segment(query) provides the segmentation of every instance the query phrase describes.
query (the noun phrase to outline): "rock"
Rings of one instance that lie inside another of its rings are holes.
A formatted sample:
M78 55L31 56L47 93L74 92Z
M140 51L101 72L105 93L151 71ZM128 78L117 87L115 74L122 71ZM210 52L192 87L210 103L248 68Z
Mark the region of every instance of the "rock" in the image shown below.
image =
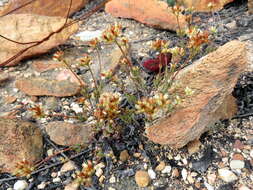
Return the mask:
M130 156L129 155L127 150L123 150L125 151L120 152L120 157L119 157L121 161L125 162L126 161L128 160Z
M238 179L236 175L232 172L229 170L225 168L221 168L223 169L219 169L218 172L220 178L224 181L228 183L232 182Z
M239 160L243 161L244 159L243 155L239 154L240 153L235 153L232 158L234 160Z
M32 162L40 160L42 156L43 150L43 145L42 134L39 128L34 125L33 123L20 120L16 119L8 119L0 118L0 143L1 141L0 148L0 164L2 172L9 172L13 173L15 171L15 167L16 163L25 160Z
M65 172L77 169L77 167L73 161L69 161L64 164L63 165L61 168L60 172L62 173L66 173Z
M208 183L212 185L215 184L216 178L216 174L214 173L208 173L207 176Z
M252 57L253 50L251 42L246 43L238 41L232 41L220 47L215 51L195 62L191 65L180 71L176 78L180 87L169 93L178 94L183 100L181 104L175 108L171 114L160 119L152 126L146 128L147 136L153 142L161 144L166 144L174 148L178 148L182 147L191 141L197 138L206 131L216 122L221 119L231 118L236 112L236 102L231 93L240 75L245 71L250 69L250 53ZM184 90L187 87L194 91L193 96L187 97Z
M101 30L98 30L94 31L83 31L76 34L75 36L82 41L86 42L87 43L92 40L96 38L99 38L97 39L101 38L103 31Z
M62 1L56 0L42 0L44 1L38 0L40 1L33 1L27 5L13 12L15 14L26 13L30 14L34 14L48 16L55 16L66 17L70 2L69 0L60 0ZM29 0L10 0L8 4L0 11L0 16L4 15L9 12L21 6L22 5L26 4L31 1ZM84 7L88 2L88 0L73 0L71 6L70 15Z
M79 81L72 72L68 69L64 69L62 70L57 74L56 79L57 80L61 81L68 80L73 83L75 83L79 85L80 85L80 82ZM82 85L84 85L84 82L82 82Z
M186 181L188 173L186 169L184 167L181 172L182 178L185 182Z
M65 186L64 190L78 190L80 185L78 184L80 183L78 183L74 181L70 183Z
M78 30L78 24L74 24L58 32L55 32L62 27L65 21L65 18L43 16L27 14L20 14L16 15L14 14L12 15L8 15L0 18L0 34L12 40L20 42L29 42L40 41L51 34L50 38L46 39L44 42L40 43L24 44L20 44L14 43L3 38L0 38L0 43L5 45L0 47L0 66L12 66L18 64L22 59L31 57L37 55L42 54L59 45L63 43L74 33ZM20 52L23 51L20 55L15 58L14 56Z
M198 152L199 148L200 150L201 142L197 139L194 140L187 144L187 148L190 155L194 154L194 153Z
M176 177L175 178L179 177L179 172L177 168L174 168L172 171L172 177Z
M253 14L253 0L248 0L248 12L249 14Z
M247 186L243 185L241 186L240 186L238 190L250 190Z
M164 1L150 0L120 0L122 1L115 0L111 0L111 1L107 3L105 7L105 11L116 17L129 18L134 19L140 22L156 28L170 30L174 30L174 31L178 28L176 18L174 14L172 12L170 7L169 9L167 3L163 2ZM184 15L180 15L179 19L180 27L182 28L186 26L186 23Z
M244 168L245 164L245 162L240 160L232 160L230 163L230 168L233 169L240 169Z
M50 96L63 97L76 95L80 90L81 88L79 84L73 83L68 80L64 80L60 81L56 80L51 80L38 77L31 77L29 78L23 78L17 79L16 83L15 84L17 88L26 94L32 96Z
M7 82L10 78L9 74L5 73L0 73L0 87L4 85L6 81Z
M42 61L34 61L32 64L33 69L38 72L40 73L48 71L56 68L63 67L65 66L61 63L57 61L51 60L44 60Z
M148 173L151 179L155 179L156 178L156 174L153 169L148 169Z
M141 187L146 187L148 186L150 182L150 178L148 172L139 170L139 171L136 172L135 176L135 180L138 186Z
M4 98L5 103L9 104L13 103L18 99L14 96L8 96Z
M73 124L65 122L59 121L55 121L57 122L51 122L46 125L45 129L49 136L52 141L59 145L68 146L79 144L87 144L92 136L92 127L90 126L79 124Z
M165 167L161 172L161 173L165 173L169 174L170 173L172 168L170 167L172 166L169 165L165 166Z
M158 171L162 171L164 169L166 165L164 161L162 161L159 163L160 164L156 166L155 170Z
M208 6L209 3L212 3L213 5L212 11L217 11L222 9L224 5L228 4L229 3L235 1L233 0L202 0L181 0L180 3L181 1L183 5L188 8L193 7L196 12L210 12L210 8Z
M213 150L211 146L208 146L204 152L202 157L198 160L196 160L192 161L192 169L200 173L204 173L208 168L209 166L212 162L215 157L214 151Z
M24 190L28 187L28 183L24 180L19 180L14 184L14 188L13 186L14 190Z
M233 146L235 149L243 149L244 148L244 144L239 140L236 140Z

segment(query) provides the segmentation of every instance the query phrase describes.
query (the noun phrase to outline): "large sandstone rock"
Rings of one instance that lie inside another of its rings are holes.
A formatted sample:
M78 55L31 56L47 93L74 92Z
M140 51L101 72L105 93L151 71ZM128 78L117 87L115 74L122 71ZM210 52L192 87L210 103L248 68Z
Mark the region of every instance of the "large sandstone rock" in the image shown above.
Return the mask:
M65 19L60 17L51 17L35 15L27 14L20 14L16 15L15 14L11 15L8 15L0 18L0 34L6 37L19 42L23 42L39 41L43 39L53 32L57 31L57 30L63 26ZM0 44L2 44L0 48L0 67L6 64L6 61L14 56L20 52L31 46L34 46L21 54L21 55L15 58L6 65L11 66L18 64L20 60L36 55L44 53L53 48L65 42L69 38L71 34L75 33L78 29L78 24L74 24L58 32L53 34L50 38L41 43L35 44L37 43L29 44L18 44L7 40L3 38L0 38Z
M237 41L232 41L219 48L214 52L202 58L180 72L176 80L180 82L180 87L173 92L179 94L184 99L183 103L179 106L169 115L161 119L152 126L147 128L147 135L149 139L156 143L162 144L166 144L172 147L177 148L182 147L194 139L199 138L201 134L208 130L210 126L220 119L232 117L236 110L236 106L235 101L231 94L239 76L242 73L251 66L252 68L253 58L253 47L252 43L245 43ZM196 92L191 97L187 97L183 91L187 86Z
M15 119L14 120L8 119L0 118L0 167L0 172L14 172L16 163L21 161L24 159L32 162L40 160L42 157L43 149L43 145L42 134L39 128L32 123L19 120Z
M47 16L57 16L66 17L70 2L70 0L37 0L30 3L28 3L32 0L10 0L6 6L1 10L0 11L0 16L4 15L15 9L16 9L13 13L16 14L24 13L29 14L35 14ZM70 12L70 15L84 7L87 4L88 0L73 0ZM28 4L19 9L17 9L19 7L26 4Z
M59 145L70 146L80 144L87 144L92 136L92 130L91 126L78 124L74 124L60 121L55 121L57 122L51 122L45 127L46 131L50 137L50 139L54 142Z
M63 97L76 95L80 90L81 88L79 84L71 82L68 80L55 80L51 79L51 80L43 78L37 77L31 77L29 78L21 78L17 80L15 84L18 89L19 89L26 94L32 96L50 96Z
M224 5L228 4L229 3L235 1L233 0L180 0L180 4L181 3L187 8L194 7L195 11L200 12L209 12L210 10L210 8L208 6L209 3L212 3L213 5L212 11L217 11L222 9Z
M177 28L177 24L176 17L172 14L171 10L166 3L162 1L152 0L117 0L112 0L106 4L105 10L109 13L116 17L130 18L153 27L162 29L173 30L175 31ZM180 26L182 27L186 26L185 17L182 15L180 15Z

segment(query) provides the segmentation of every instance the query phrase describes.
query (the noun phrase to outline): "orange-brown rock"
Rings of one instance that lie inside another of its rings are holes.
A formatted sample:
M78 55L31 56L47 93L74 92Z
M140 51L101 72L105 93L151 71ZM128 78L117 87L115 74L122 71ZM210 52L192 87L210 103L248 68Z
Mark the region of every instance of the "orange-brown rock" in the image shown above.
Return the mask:
M250 43L245 43L238 41L232 41L215 50L217 51L211 53L179 72L179 74L176 79L179 83L179 87L172 92L178 94L184 101L169 115L159 120L154 125L147 128L147 135L149 139L156 143L168 145L175 148L181 148L189 142L200 137L200 135L206 131L218 120L232 117L236 110L235 100L231 94L239 76L242 73L250 68L250 56L253 57L253 45ZM194 91L193 96L187 97L183 90L187 87Z
M164 1L150 0L116 0L112 0L106 4L105 10L109 13L116 17L129 18L134 19L140 22L156 28L171 30L176 30L177 28L177 23L175 15L172 14L171 8L168 7L167 3L163 2ZM186 26L185 17L181 14L179 18L180 26L182 27Z
M233 0L180 0L180 3L184 5L187 8L194 7L195 11L200 12L204 12L217 11L222 9L224 5L225 5L229 3L235 1ZM210 3L212 3L212 7L208 7L209 2Z
M18 64L20 60L36 55L44 53L53 48L65 42L69 38L71 34L75 33L78 29L78 24L72 25L58 32L55 32L63 26L65 19L60 17L52 17L35 15L27 14L14 14L12 15L8 15L0 18L0 34L6 37L19 42L25 43L29 42L40 41L45 38L52 34L48 39L41 43L23 44L18 44L7 40L3 38L0 38L0 44L2 44L0 48L0 67L5 65L6 61L12 58L14 59L8 62L7 66L12 66ZM22 54L14 58L14 56L21 52L21 51L25 51ZM26 48L31 47L30 50Z
M248 0L248 10L249 14L253 14L253 0Z
M11 13L18 14L22 13L31 14L35 14L47 16L55 16L66 17L70 3L70 0L38 0L34 1L28 0L10 0L7 5L5 5L3 9L0 12L0 16L4 15L8 13L13 10L16 10ZM88 0L73 0L71 6L70 15L84 7L87 4ZM16 8L26 4L28 5L22 7L22 8L18 9Z
M0 118L0 167L0 172L14 172L16 163L21 161L25 159L30 162L37 161L41 159L43 151L43 144L42 133L38 127L34 126L34 123L26 122L21 120L13 119L8 119Z
M32 77L28 78L23 78L17 79L16 84L15 82L16 87L26 94L32 96L50 96L63 97L76 95L80 90L81 88L79 84L70 82L69 80L65 80L57 81L59 80L48 79L37 77L34 78Z
M87 144L92 136L92 130L91 126L79 124L75 124L59 121L55 122L50 122L45 128L52 141L59 145L69 146L73 145L82 144Z
M32 64L33 69L38 72L40 73L44 72L57 68L63 67L65 66L61 63L57 61L51 60L42 60L40 61L34 61Z

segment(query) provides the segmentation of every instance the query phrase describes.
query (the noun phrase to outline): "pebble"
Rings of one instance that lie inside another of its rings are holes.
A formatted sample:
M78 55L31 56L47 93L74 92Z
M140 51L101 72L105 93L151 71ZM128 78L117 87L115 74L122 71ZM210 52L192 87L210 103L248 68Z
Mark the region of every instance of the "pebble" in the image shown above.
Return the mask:
M245 164L244 161L238 160L232 160L230 163L230 168L233 169L240 169L244 168Z
M36 187L39 189L44 189L46 186L46 182L44 181Z
M187 178L187 174L188 176L187 171L185 168L183 168L181 173L183 180L186 180Z
M100 168L98 168L95 173L96 176L99 177L103 174L103 170Z
M204 182L204 184L207 189L208 190L214 190L214 187L209 184L206 182Z
M225 168L221 168L223 169L219 169L218 172L219 175L222 180L228 183L232 182L238 179L236 175L231 171Z
M250 190L247 186L241 185L243 186L240 186L238 190Z
M216 175L213 173L208 173L207 176L207 180L209 184L214 184L216 179Z
M24 190L28 187L28 183L24 180L19 180L14 184L14 188L13 186L14 190Z
M61 182L61 179L58 177L54 178L53 178L52 182L53 180L53 183L57 183Z
M117 190L115 188L109 187L108 190Z
M74 162L73 161L69 161L64 164L63 165L61 168L61 171L60 169L61 173L63 173L68 171L75 170L77 168Z
M150 182L150 178L148 172L140 170L136 172L135 176L135 180L138 186L141 187L146 187L148 186Z
M80 183L77 183L74 181L70 183L65 186L64 190L78 190L80 185L78 184Z
M250 152L250 155L253 159L253 148Z
M57 177L57 173L56 172L52 172L51 175L52 179L53 178Z
M112 175L109 180L110 183L115 183L116 181L116 179L114 175Z
M155 170L158 171L162 171L165 167L166 165L164 161L161 161L158 166L156 166Z
M164 174L166 173L169 174L170 173L172 168L170 167L172 166L169 165L165 166L165 168L160 172Z
M129 158L130 157L127 150L124 150L120 152L120 156L119 159L123 162L127 161Z
M154 170L150 169L148 169L148 173L151 179L155 179L156 177L156 172L155 174Z
M172 173L172 177L179 177L179 172L177 168L176 168L174 169L173 169Z

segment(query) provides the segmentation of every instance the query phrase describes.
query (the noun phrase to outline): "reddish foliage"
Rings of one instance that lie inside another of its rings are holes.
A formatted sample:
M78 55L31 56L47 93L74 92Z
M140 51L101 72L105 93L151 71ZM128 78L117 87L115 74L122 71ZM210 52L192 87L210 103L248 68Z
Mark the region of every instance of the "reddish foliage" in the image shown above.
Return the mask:
M150 73L158 73L160 69L161 70L164 70L165 66L169 65L169 62L170 64L172 58L172 54L170 53L161 53L155 58L149 59L142 62L141 63L142 68L147 72Z

